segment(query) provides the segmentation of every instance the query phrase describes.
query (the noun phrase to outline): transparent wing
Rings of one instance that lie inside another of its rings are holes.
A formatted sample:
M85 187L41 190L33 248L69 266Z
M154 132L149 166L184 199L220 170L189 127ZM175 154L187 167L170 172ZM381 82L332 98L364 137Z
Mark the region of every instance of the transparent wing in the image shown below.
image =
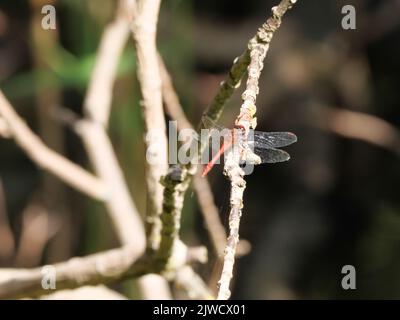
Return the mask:
M264 163L272 163L288 161L290 159L290 155L286 152L282 150L278 149L270 148L263 148L255 147L254 149L254 153L260 157L263 164Z
M203 116L201 119L204 129L208 129L207 145L210 147L213 152L214 152L218 151L221 147L224 140L224 139L228 142L230 141L232 133L233 132L229 129L219 125L208 117Z
M278 148L287 146L297 141L297 136L290 132L268 132L254 131L254 138L250 138L248 142L250 146L262 148Z

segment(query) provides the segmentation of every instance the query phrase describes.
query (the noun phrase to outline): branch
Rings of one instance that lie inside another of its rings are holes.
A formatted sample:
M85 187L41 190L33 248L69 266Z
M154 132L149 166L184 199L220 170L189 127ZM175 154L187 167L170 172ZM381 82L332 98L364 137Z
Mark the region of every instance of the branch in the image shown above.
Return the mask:
M138 70L138 77L141 89L143 113L145 122L147 156L151 157L151 164L147 160L147 171L146 175L148 204L147 213L147 225L148 245L149 249L154 250L158 248L160 241L160 234L161 226L160 215L162 211L163 191L163 187L160 183L161 177L165 175L167 171L167 143L165 123L162 104L161 85L156 45L156 31L160 0L142 0L138 2L138 10L132 28L133 36L135 40L137 54Z
M122 245L136 244L139 250L145 250L145 233L140 216L132 200L121 169L116 158L110 139L106 133L111 106L114 84L117 71L117 66L130 33L130 25L136 8L133 1L120 0L114 21L108 25L103 33L97 54L94 68L90 80L89 87L84 100L84 111L87 119L79 121L75 124L76 131L81 135L91 162L97 174L110 189L110 195L105 202L107 209Z
M240 56L235 59L226 79L221 83L220 87L211 104L203 116L205 116L216 122L219 118L226 104L234 92L240 85L241 80L245 73L250 62L250 51L254 43L261 44L269 43L272 39L274 33L279 26L280 20L286 12L297 0L282 0L279 5L273 8L273 17L269 18L258 30L255 36L251 38L245 51ZM204 128L204 124L200 123L199 127Z
M125 37L117 37L117 43L113 43L112 35L116 36L116 32L125 32L122 21L113 22L105 31L97 57L94 71L84 105L85 112L87 119L79 121L75 126L82 136L91 161L97 173L111 189L110 194L105 201L119 237L124 244L129 244L129 249L123 248L85 258L74 258L67 262L55 265L57 274L57 290L113 281L127 277L139 276L147 273L164 271L164 264L159 263L150 256L143 256L140 260L136 261L144 247L144 233L138 213L131 199L109 139L106 133L105 128L110 109L113 83L118 60L121 53ZM30 295L34 296L44 294L39 282L42 277L38 268L30 270L1 271L0 275L4 281L0 282L0 296L23 296ZM148 66L142 66L142 75L138 77L143 79L142 94L144 98L145 116L151 127L154 116L145 106L152 107L154 90L152 91ZM204 260L197 254L188 255L186 246L177 240L174 255L170 260L173 272L187 263L186 258ZM147 23L152 6L149 1L142 4L140 18ZM149 46L148 39L144 38L136 41L142 44L143 53L149 52ZM103 91L102 96L104 100L98 100L99 90ZM156 113L160 121L164 121L161 113ZM113 45L117 46L114 51L108 47ZM144 33L139 32L140 36L148 32L147 26ZM117 270L110 274L108 269ZM126 2L122 0L121 7ZM64 174L70 174L67 169ZM166 156L166 152L161 154ZM158 183L158 179L153 181Z
M11 138L11 134L7 124L5 120L4 119L0 117L0 137L7 138Z
M55 268L56 284L56 288L53 290L44 289L41 284L44 277L43 267L27 269L0 269L0 299L13 299L25 297L35 297L61 290L68 289L72 289L88 285L108 284L129 278L135 278L148 274L157 272L157 265L153 261L139 258L143 253L135 245L130 245L83 257L75 257L63 262L51 266ZM201 262L200 256L198 256L200 248L191 248L181 247L179 262L177 260L176 265L180 265L178 270L186 264L196 262Z
M206 285L198 274L194 272L190 266L185 266L178 270L175 279L175 285L177 289L183 289L190 299L205 300L209 300L214 299L212 294Z
M116 231L119 239L123 245L133 244L137 246L139 251L144 251L145 247L145 235L143 223L130 195L121 169L119 165L109 138L105 131L105 128L100 124L85 120L80 120L77 125L78 131L82 137L85 146L92 164L97 174L104 182L108 187L110 191L110 196L105 202L106 207Z
M214 199L211 188L206 177L202 178L200 174L196 174L194 178L194 182L193 186L196 192L197 197L208 233L215 252L218 258L222 255L224 250L226 239L226 234L225 229L221 221L219 212L217 207L215 204Z
M327 119L324 123L319 122L313 123L322 129L330 131L344 137L348 138L361 140L374 145L378 146L396 154L398 156L400 156L400 131L390 123L375 116L339 108L331 107L322 107L323 112L327 113L325 117Z
M117 68L121 55L129 37L130 31L130 26L135 9L134 2L127 0L120 0L118 6L116 16L113 22L108 25L103 32L98 51L95 64L84 102L84 110L87 117L93 121L101 124L106 128L108 125L108 120L110 112L112 99L113 87L115 81Z
M87 285L91 285L104 284L121 279L128 275L133 276L143 274L144 272L140 265L132 265L141 254L135 246L128 246L80 258L76 257L64 262L53 265L55 269L56 283L56 289L51 291L43 288L42 283L43 276L42 271L42 267L30 269L0 269L0 299L5 299L27 297L37 297L44 294L65 289L72 289Z
M282 0L280 4L274 8L273 17L268 19L259 29L256 35L250 41L247 49L239 58L235 59L227 78L222 84L219 90L208 109L204 112L203 117L207 117L215 121L217 121L224 107L234 91L240 85L240 81L244 74L250 62L250 49L253 44L265 45L271 41L274 33L279 26L280 19L291 5L296 1L294 0ZM179 218L183 200L188 187L196 171L196 167L190 164L183 166L175 166L169 170L163 181L165 189L164 190L163 207L162 216L171 221L170 217L173 216L177 219ZM202 121L198 127L200 129L204 128L204 124ZM202 153L204 146L199 147L199 155ZM174 230L172 234L177 234L180 230ZM173 243L168 239L168 246ZM179 227L178 222L175 227ZM163 233L163 235L168 236L168 234Z
M120 0L115 20L105 30L102 37L88 91L85 99L84 108L87 120L79 122L76 127L81 134L90 158L96 172L111 188L111 195L105 205L122 244L135 245L139 251L144 252L146 244L145 230L140 216L132 200L110 140L106 132L111 105L113 90L118 63L124 47L129 37L132 20L137 14L136 1ZM140 278L138 282L143 298L152 299L156 298L169 299L171 296L167 282L159 276ZM155 297L154 284L159 288Z
M0 115L7 125L9 134L31 159L35 163L41 168L50 172L72 187L80 191L97 200L105 200L107 197L107 191L105 185L100 180L77 165L47 147L29 128L23 120L19 117L1 91L0 92Z
M217 300L225 300L229 298L231 293L229 287L233 274L233 269L236 250L239 239L239 228L243 205L243 195L246 185L244 178L244 172L240 166L241 161L246 161L252 155L256 165L261 160L253 157L256 156L250 151L246 145L247 137L250 129L254 129L256 125L256 119L254 116L256 112L256 98L259 92L258 82L263 66L263 61L267 53L273 33L278 29L281 23L281 19L284 14L296 1L294 0L283 0L278 6L272 8L273 17L269 18L265 24L258 31L258 40L253 38L250 42L250 63L248 69L248 77L245 90L242 95L243 102L238 116L236 120L235 125L245 129L238 134L242 134L238 142L227 152L224 167L224 174L227 175L231 183L229 226L229 234L224 254L224 263L221 277L218 283L219 288Z
M72 290L62 290L52 294L45 295L40 298L42 300L127 300L127 298L121 294L103 285L96 286L87 286Z
M225 245L226 237L225 229L220 219L218 209L215 204L214 199L208 179L197 174L194 177L194 183L193 187L196 193L199 204L210 239L217 257L220 257L223 253ZM161 56L159 54L159 64L162 83L162 94L165 106L166 112L171 118L177 122L177 127L178 131L189 128L193 130L193 127L187 118L184 112L178 96L174 87L169 73ZM241 253L246 254L248 251L249 245L247 242L243 242L243 244ZM242 242L238 243L240 247Z

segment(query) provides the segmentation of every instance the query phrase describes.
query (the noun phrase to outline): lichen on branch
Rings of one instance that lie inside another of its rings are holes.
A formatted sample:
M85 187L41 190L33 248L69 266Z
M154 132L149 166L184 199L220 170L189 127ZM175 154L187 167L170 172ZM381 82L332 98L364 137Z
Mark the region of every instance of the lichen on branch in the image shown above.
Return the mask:
M222 300L229 299L231 293L229 288L231 280L233 276L233 270L237 245L239 241L239 233L240 219L242 215L243 201L243 196L246 185L244 178L245 173L240 166L241 161L246 161L251 152L246 145L248 135L250 130L256 127L257 121L255 116L256 112L256 98L259 92L259 80L261 72L263 68L263 62L269 48L269 45L275 32L280 26L282 17L288 9L292 7L296 0L284 0L277 6L272 8L272 16L262 26L258 31L256 37L250 40L248 49L250 57L250 63L248 67L248 77L245 90L242 95L242 103L239 114L236 119L235 126L244 130L237 130L240 136L239 141L227 152L224 167L224 173L229 179L231 183L230 205L229 226L229 234L224 254L224 262L221 277L218 283L219 288L217 299Z

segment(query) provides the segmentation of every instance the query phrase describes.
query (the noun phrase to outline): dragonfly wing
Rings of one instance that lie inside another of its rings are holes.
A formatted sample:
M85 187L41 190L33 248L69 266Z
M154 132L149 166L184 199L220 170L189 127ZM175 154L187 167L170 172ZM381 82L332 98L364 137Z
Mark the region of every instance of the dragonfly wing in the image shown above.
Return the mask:
M261 158L262 163L272 163L288 161L290 159L290 155L286 152L283 150L271 148L261 148L255 147L254 152L257 155Z
M290 132L268 132L254 131L254 139L250 139L249 142L250 146L262 148L278 148L287 146L297 141L297 136Z

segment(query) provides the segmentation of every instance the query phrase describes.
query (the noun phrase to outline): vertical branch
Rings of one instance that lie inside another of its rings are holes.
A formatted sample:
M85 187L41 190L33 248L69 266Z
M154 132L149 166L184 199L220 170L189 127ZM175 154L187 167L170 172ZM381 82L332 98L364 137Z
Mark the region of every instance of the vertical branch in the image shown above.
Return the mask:
M147 170L146 175L148 204L147 213L147 227L148 245L149 249L155 250L159 247L161 226L160 215L162 210L163 192L163 187L160 183L160 178L167 173L167 143L165 122L162 105L161 84L156 45L156 37L157 23L160 4L160 0L143 0L138 2L137 14L132 25L132 30L136 45L138 68L138 77L140 84L142 99L142 103L146 134L147 164Z
M194 176L193 186L196 192L197 197L207 230L216 254L219 260L223 252L226 240L226 234L225 229L221 221L218 210L217 206L215 204L214 199L210 185L206 177L202 178L200 174L196 174L195 178Z
M137 246L139 251L144 250L145 246L145 234L142 221L138 212L132 200L121 169L119 165L109 138L106 133L103 126L86 120L82 120L77 125L78 131L81 135L90 159L96 173L104 182L107 186L110 193L105 202L106 207L116 231L118 237L122 244L126 245L129 244Z
M194 176L194 187L206 227L213 246L217 255L222 254L226 237L225 229L224 228L219 217L218 210L214 202L210 185L208 182L207 178L203 178L199 175ZM159 56L159 63L162 82L162 94L165 105L166 112L173 120L177 121L177 128L179 131L183 129L194 128L186 117L176 92L173 85L172 80L161 56Z
M120 0L115 19L106 29L103 34L91 80L84 104L84 109L87 119L78 123L77 129L81 134L91 161L97 174L110 188L111 195L105 203L109 214L122 244L135 246L139 252L144 251L146 244L146 239L144 227L141 218L131 197L109 137L106 132L111 106L113 85L115 80L118 63L124 47L129 37L132 19L136 18L136 1ZM139 287L144 298L150 299L159 298L170 299L169 287L165 280L158 276L147 276L139 280ZM151 290L156 282L158 290Z
M129 0L123 0L119 2L115 19L106 27L101 38L97 56L91 78L96 80L90 81L84 103L84 110L86 117L97 123L101 124L107 128L112 101L113 86L115 81L118 63L126 43L129 38L130 30L130 24L133 18L134 6Z
M108 121L111 105L112 91L116 73L118 62L129 35L129 28L132 16L133 7L128 7L129 1L121 0L115 19L104 31L98 51L94 68L87 93L84 102L84 111L87 116L86 120L78 121L77 128L81 135L91 162L97 174L108 187L110 194L105 202L112 221L115 227L118 237L123 244L134 244L143 250L145 246L145 235L140 216L131 198L120 167L116 157L110 140L106 132L105 126Z
M219 282L219 289L217 299L222 300L228 299L231 293L229 287L233 274L233 270L235 259L235 255L239 238L239 228L243 205L243 195L246 185L244 178L244 172L240 166L240 162L250 156L248 148L241 142L245 142L250 129L254 129L256 125L256 118L254 117L256 112L256 98L259 92L259 88L258 84L260 75L263 68L263 61L269 48L269 44L275 31L280 27L282 17L285 13L297 0L284 0L277 6L272 8L272 12L273 16L258 30L257 39L252 39L249 46L250 54L250 63L248 69L248 77L245 90L242 95L243 102L235 124L244 129L240 140L226 155L224 170L225 175L227 175L231 183L229 226L229 234L224 254L224 263L222 273Z

